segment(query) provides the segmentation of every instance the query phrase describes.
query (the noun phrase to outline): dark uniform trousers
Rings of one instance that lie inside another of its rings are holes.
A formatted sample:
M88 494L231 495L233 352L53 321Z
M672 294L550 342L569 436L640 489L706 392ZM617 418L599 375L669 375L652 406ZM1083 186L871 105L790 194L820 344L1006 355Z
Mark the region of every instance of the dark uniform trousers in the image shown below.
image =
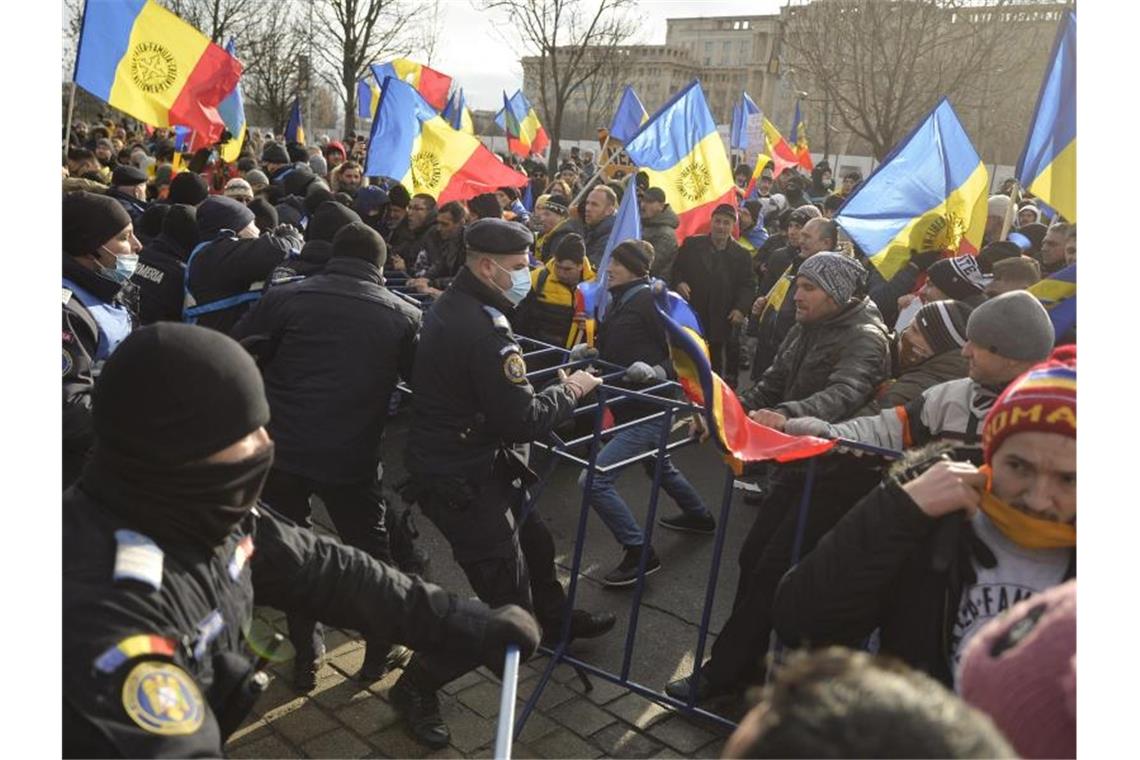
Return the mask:
M492 608L515 603L533 613L547 635L560 631L565 611L566 596L555 569L555 547L553 537L537 509L530 509L519 527L524 492L503 475L479 484L460 485L461 493L429 483L419 497L420 509L438 528L451 544L455 558L480 600ZM476 659L464 657L416 654L414 662L421 677L422 686L436 689L480 665Z
M361 549L374 558L387 564L392 565L388 535L385 523L385 509L380 482L375 475L361 483L339 484L321 483L300 475L274 468L270 471L260 499L299 525L312 528L310 497L315 494L321 499L343 543ZM314 620L287 614L289 637L296 649L298 663L306 658L314 659L323 639L321 625ZM391 647L389 642L367 640L368 649L376 656L382 655Z

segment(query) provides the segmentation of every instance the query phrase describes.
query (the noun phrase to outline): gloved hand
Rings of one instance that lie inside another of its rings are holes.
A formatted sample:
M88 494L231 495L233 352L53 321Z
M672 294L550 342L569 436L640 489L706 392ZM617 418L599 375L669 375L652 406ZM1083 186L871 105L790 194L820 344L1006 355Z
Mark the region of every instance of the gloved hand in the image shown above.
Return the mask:
M296 256L305 243L302 234L297 228L290 224L283 223L276 226L271 233L273 237L281 239L289 243L290 251L290 255Z
M570 374L566 374L565 370L559 369L558 372L560 382L569 387L574 394L577 401L581 399L602 384L602 379L591 374L583 370L577 370Z
M652 366L645 362L638 361L631 364L623 376L624 380L634 383L642 384L646 384L658 381L663 381L667 379L667 375L663 367L657 366Z
M832 431L832 425L824 420L812 417L802 417L798 418L792 418L787 420L784 427L784 432L790 435L809 435L824 438L831 438L835 437Z
M535 653L540 641L541 633L537 620L529 613L517 605L510 604L492 609L487 619L482 644L481 659L497 672L501 672L507 645L514 644L519 646L521 658L524 662Z
M578 361L592 359L597 357L599 353L597 349L585 343L578 343L571 348L569 354L569 361Z
M912 250L910 256L910 263L914 264L920 271L924 271L930 266L942 257L942 251L938 250L917 251Z

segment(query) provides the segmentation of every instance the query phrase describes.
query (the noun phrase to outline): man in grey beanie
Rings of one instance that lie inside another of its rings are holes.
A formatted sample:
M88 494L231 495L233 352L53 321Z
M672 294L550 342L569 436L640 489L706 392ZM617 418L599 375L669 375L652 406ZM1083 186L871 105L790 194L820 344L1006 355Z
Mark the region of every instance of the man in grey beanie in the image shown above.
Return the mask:
M934 385L906 404L884 409L880 414L855 418L840 424L831 424L820 419L802 418L788 421L785 433L851 439L894 450L923 446L934 440L951 440L972 451L977 464L981 464L981 424L997 397L1011 381L1048 356L1052 350L1055 336L1052 324L1043 306L1027 291L1012 291L986 301L971 312L966 327L966 341L960 352L968 361L968 376Z

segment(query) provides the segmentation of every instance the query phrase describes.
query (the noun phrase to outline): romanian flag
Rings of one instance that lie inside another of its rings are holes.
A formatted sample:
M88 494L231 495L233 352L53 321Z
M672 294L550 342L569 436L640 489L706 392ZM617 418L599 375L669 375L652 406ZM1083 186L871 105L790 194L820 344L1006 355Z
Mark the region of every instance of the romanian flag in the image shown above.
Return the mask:
M792 126L790 133L799 165L810 173L814 167L808 146L806 126L802 118L800 102L797 98Z
M626 85L612 120L609 130L609 136L619 142L623 143L637 131L648 119L648 115L644 107L631 85Z
M736 395L711 368L707 345L701 334L697 318L686 301L659 282L653 285L656 309L666 331L674 367L687 398L693 403L704 407L706 420L711 436L734 464L768 460L787 462L818 455L833 448L837 442L808 436L791 436L759 424L749 419Z
M300 105L300 99L298 95L294 100L290 110L287 124L284 131L284 136L286 143L292 143L305 144L305 135Z
M445 107L452 81L451 77L428 67L405 58L401 58L382 64L373 64L371 68L377 83L382 84L386 77L392 77L409 84L417 90L433 109L440 112Z
M1032 294L1039 300L1046 309L1054 326L1056 340L1061 341L1068 332L1076 325L1077 305L1076 263L1059 271L1050 277L1042 280L1027 289Z
M1035 115L1015 175L1023 187L1057 210L1070 222L1076 222L1076 129L1077 125L1076 102L1076 28L1075 13L1067 10L1062 19L1045 77L1039 95Z
M549 143L549 139L533 107L520 90L508 99L504 91L504 108L495 116L495 121L507 134L508 148L510 152L523 157L544 152Z
M745 151L749 148L748 133L749 116L762 114L761 110L746 92L742 92L741 99L734 105L730 130L730 149Z
M232 163L238 160L247 129L243 97L239 83L234 89L218 106L218 111L222 118L226 129L231 135L231 139L221 145L220 152L222 159L228 163ZM229 55L235 56L235 40L231 37L226 46L226 51Z
M500 187L521 187L529 181L527 176L506 166L475 137L455 131L410 84L389 77L383 82L380 104L373 122L368 147L365 170L366 176L382 176L396 179L413 193L431 194L439 205L453 200L465 200L483 193L494 192Z
M735 188L732 171L726 152L698 80L694 80L666 103L623 147L632 162L647 173L650 186L662 188L669 203L680 219L676 234L678 240L708 231L713 209L721 203L736 204Z
M152 0L103 0L88 3L84 15L74 77L75 83L112 106L147 124L162 127L185 125L202 133L207 143L217 142L225 126L216 106L237 86L242 70L241 64L218 45L212 43L196 29Z
M947 250L959 253L976 253L980 246L986 218L989 181L988 173L949 102L944 97L920 124L896 146L869 178L838 209L835 219L866 254L887 281L909 261L910 250Z
M466 105L463 89L459 88L449 100L441 115L455 130L468 134L473 135L474 131L472 116Z
M597 275L594 280L579 283L575 292L575 308L578 313L585 316L585 336L588 344L593 345L597 321L603 320L609 304L608 281L608 269L613 249L620 243L630 239L641 240L642 231L635 182L636 176L631 174L626 183L626 188L616 213L613 225L597 269ZM568 346L577 342L577 322L572 328Z
M365 119L372 119L374 115L379 102L380 89L375 77L365 77L357 82L357 117Z
M763 128L765 136L766 151L771 158L775 168L773 177L778 177L784 170L800 164L800 158L796 151L786 140L772 122L765 117L763 121Z

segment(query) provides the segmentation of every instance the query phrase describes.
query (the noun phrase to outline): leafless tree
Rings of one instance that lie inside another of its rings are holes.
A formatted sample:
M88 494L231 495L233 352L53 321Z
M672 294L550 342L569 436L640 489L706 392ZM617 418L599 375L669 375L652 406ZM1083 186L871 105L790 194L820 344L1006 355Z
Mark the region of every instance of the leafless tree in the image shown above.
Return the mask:
M357 116L356 85L359 79L368 73L370 64L405 53L409 48L407 38L413 11L418 6L399 0L316 0L314 27L314 49L317 57L324 66L322 73L329 82L335 86L344 106L345 132L354 131Z
M308 44L298 20L298 8L292 4L283 4L273 13L266 14L250 31L244 43L239 43L237 54L245 67L241 82L247 110L256 109L259 122L262 118L275 130L281 129L287 120L290 104L297 93L301 59L307 48Z
M783 37L788 58L809 81L797 80L798 85L822 95L831 105L831 115L869 146L874 156L880 161L942 96L948 97L962 116L963 105L980 113L1000 112L1010 96L1011 73L1027 68L1034 55L1044 56L1037 45L1009 45L1010 24L1021 21L1017 15L1027 7L1005 0L820 0L787 8ZM1000 129L986 117L986 130Z
M258 0L158 0L161 4L195 27L216 44L223 45L230 36L236 37L239 45L261 14L257 13L264 7ZM272 15L291 5L291 0L276 4L272 12L264 15Z
M478 4L484 11L502 11L510 28L521 36L523 51L539 58L538 88L541 119L550 137L549 171L553 172L557 165L567 106L575 90L599 74L611 61L617 47L631 39L637 31L634 0L481 0Z

